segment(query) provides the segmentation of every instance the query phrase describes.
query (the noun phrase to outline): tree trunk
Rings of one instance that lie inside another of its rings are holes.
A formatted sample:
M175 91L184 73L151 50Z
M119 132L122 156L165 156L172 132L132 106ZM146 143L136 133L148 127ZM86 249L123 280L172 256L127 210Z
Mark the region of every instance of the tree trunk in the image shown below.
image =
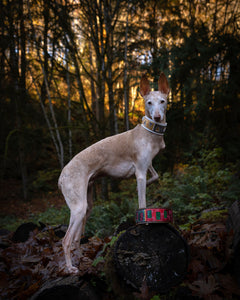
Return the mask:
M47 98L47 88L46 83L47 81L49 85L48 76L48 68L48 47L49 43L48 39L49 21L49 0L45 0L45 2L43 12L44 22L43 41L43 50L44 56L42 64L42 68L44 68L45 76L46 76L46 80L43 80L41 88L41 97L45 105L45 101ZM40 53L38 55L40 60L40 54L42 53Z
M23 0L21 0L19 4L20 20L20 31L21 39L20 43L21 51L21 74L19 82L20 82L20 86L19 91L20 93L19 97L21 109L25 110L26 99L27 95L26 90L26 37L25 33L24 16L24 5ZM19 139L19 151L21 167L22 178L23 188L23 195L25 200L27 200L28 196L28 179L26 162L25 143L23 132L20 132ZM20 115L17 117L19 118L20 128L22 121ZM19 114L21 114L20 112L19 110Z
M40 103L43 113L45 119L49 130L50 134L51 137L56 150L59 161L60 163L61 159L61 155L60 151L59 146L55 137L53 129L51 125L51 123L47 114L46 109L44 105L44 104L40 91L39 91L36 83L32 73L30 69L29 69L32 79L34 87L35 85L36 92L39 98Z
M44 116L47 122L48 127L55 146L57 153L61 169L64 167L64 150L60 133L58 127L57 121L50 93L49 84L46 71L44 67L44 64L45 64L48 57L47 48L48 47L44 47L44 63L43 62L41 58L40 47L38 44L31 14L31 10L29 4L28 5L28 9L31 27L32 31L33 39L36 45L37 53L43 75L43 82L42 86L45 86L44 90L44 94L42 93L43 91L39 92L33 76L31 72L30 68L29 68L33 82L36 88L36 91L39 97L40 103L43 110ZM55 134L53 130L44 105L45 95L47 95L49 107L55 132ZM45 24L45 29L46 33L48 28L47 24ZM45 15L45 17L45 22L48 22L48 17L47 20ZM56 138L55 136L56 133Z
M179 284L180 284L187 272L189 256L187 243L173 227L167 224L150 224L148 225L137 225L129 228L119 237L115 245L114 254L114 261L118 275L123 280L135 290L140 290L143 286L147 287L150 291L157 291L163 293L168 292L170 288Z
M68 52L66 47L66 79L67 83L68 99L68 128L69 150L69 160L73 159L72 158L72 137L71 120L71 94L70 79L68 63Z
M109 105L109 121L110 131L110 135L114 135L116 134L115 129L116 128L115 123L115 111L114 96L113 87L112 70L112 63L109 63L108 74L108 87Z
M15 23L12 18L12 14L15 13L13 8L9 6L9 11L13 10L13 12L9 14L10 21L9 23L10 49L11 78L13 83L12 85L14 89L13 93L11 93L12 102L15 102L16 108L16 121L18 136L18 151L20 167L21 176L22 180L23 196L25 200L27 200L28 194L28 180L26 163L25 144L23 128L22 112L24 111L25 101L25 91L26 93L25 84L26 61L25 57L25 37L24 20L20 20L21 48L22 46L21 57L21 69L22 73L20 78L19 71L19 60L17 55L20 51L19 46L17 40L19 38L18 33L18 28L14 28ZM23 18L23 3L22 0L19 4L19 18ZM20 83L24 84L21 89Z
M101 297L98 296L94 288L91 284L86 282L78 276L70 276L62 278L55 279L48 281L41 287L39 291L34 294L31 298L31 300L49 300L47 299L56 300L66 299L73 300L100 300Z
M91 106L92 112L95 117L95 120L97 120L97 116L99 115L99 110L97 98L96 93L94 78L93 64L92 49L91 43L92 42L88 41L89 47L89 55L90 71L91 93ZM96 122L94 122L93 127L95 130L96 132L97 130L97 126Z
M234 274L237 280L239 286L240 288L240 200L236 200L232 205L229 210L229 217L227 221L227 227L228 231L233 231L234 236L233 237L233 246L232 244L233 252L233 266Z
M124 60L124 94L125 120L125 126L126 130L129 130L129 101L128 84L128 78L127 74L128 70L127 53L128 46L127 48L128 42L128 19L129 7L129 3L128 1L127 14L126 21L125 40Z

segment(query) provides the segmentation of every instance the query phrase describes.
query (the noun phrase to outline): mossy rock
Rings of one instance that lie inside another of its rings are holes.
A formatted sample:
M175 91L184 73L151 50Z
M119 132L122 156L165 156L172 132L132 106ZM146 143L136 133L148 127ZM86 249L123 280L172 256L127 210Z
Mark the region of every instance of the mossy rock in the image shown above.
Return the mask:
M200 219L205 221L206 222L214 223L217 222L225 223L227 219L228 215L228 210L226 209L222 209L218 210L214 210L203 212L200 217Z

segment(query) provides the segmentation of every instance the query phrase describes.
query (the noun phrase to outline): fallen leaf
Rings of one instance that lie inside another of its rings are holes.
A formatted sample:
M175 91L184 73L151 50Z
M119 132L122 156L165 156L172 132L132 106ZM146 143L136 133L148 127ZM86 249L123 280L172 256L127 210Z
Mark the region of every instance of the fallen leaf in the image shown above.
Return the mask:
M206 278L206 279L194 281L192 284L188 284L189 288L195 292L197 292L198 295L203 296L208 296L212 294L219 289L219 287L215 280L214 276L212 275L211 275Z

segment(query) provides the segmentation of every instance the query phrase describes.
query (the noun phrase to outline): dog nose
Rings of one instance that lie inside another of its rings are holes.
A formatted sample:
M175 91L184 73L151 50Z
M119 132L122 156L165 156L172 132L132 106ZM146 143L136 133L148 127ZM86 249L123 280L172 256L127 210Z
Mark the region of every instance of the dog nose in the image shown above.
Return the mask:
M160 122L161 118L159 117L154 117L154 119L156 122Z

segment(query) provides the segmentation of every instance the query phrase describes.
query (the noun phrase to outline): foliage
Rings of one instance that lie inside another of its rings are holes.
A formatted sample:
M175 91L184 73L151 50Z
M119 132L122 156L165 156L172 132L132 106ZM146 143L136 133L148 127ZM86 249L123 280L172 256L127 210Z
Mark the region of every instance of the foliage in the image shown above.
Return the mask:
M63 206L62 208L58 209L51 207L44 212L32 217L31 221L36 223L37 222L41 222L45 224L51 225L68 224L70 215L69 210L67 206Z
M201 215L201 220L207 220L209 222L224 222L226 219L227 214L228 216L228 210L226 209L219 209L221 210L216 210L207 212L203 212Z
M203 224L196 222L189 231L181 232L189 245L191 253L191 261L189 265L188 274L183 283L182 286L174 288L166 295L154 295L146 286L137 293L132 294L141 299L150 299L154 300L165 299L179 299L180 296L186 296L190 297L194 296L207 299L214 297L218 299L238 299L240 291L231 274L230 246L232 238L231 234L227 234L224 223L205 223ZM33 231L26 242L18 243L13 242L10 235L1 238L1 245L5 246L0 249L1 269L1 278L4 283L0 287L0 293L3 299L29 299L46 283L56 283L55 279L61 280L66 277L65 263L61 241L56 235L53 227L47 226L43 231L37 230ZM112 282L107 282L104 271L106 266L104 265L117 237L101 239L97 237L92 237L85 244L79 245L83 255L79 258L79 250L72 250L72 256L74 265L78 265L79 271L79 276L74 276L81 279L81 284L83 279L95 283L95 289L101 294L103 299L121 299L121 294L114 294L111 286ZM109 266L114 269L114 264ZM130 296L129 289L127 294Z
M58 170L39 170L36 176L36 178L33 182L31 188L34 192L44 191L43 192L54 190L56 189L57 182L60 172L60 170L56 169Z
M6 229L10 231L15 231L18 226L24 223L28 222L32 222L36 224L40 222L44 224L53 226L61 224L68 224L70 215L69 210L67 206L63 206L63 207L59 209L52 207L48 208L47 210L41 213L33 214L32 215L27 217L28 218L17 218L17 217L13 215L1 216L0 219L0 228L2 228Z
M200 1L160 1L156 0L136 1L78 1L77 5L69 1L6 1L0 1L0 17L1 41L0 54L1 66L0 79L1 101L0 120L1 124L0 171L2 179L22 179L23 198L27 199L32 192L55 190L59 171L77 152L103 137L121 132L127 128L128 118L132 127L140 121L143 114L143 103L138 94L137 87L142 72L148 72L153 78L153 87L157 87L157 80L160 70L168 74L171 88L167 118L168 128L164 138L167 146L165 152L155 162L161 172L160 182L147 188L148 206L161 206L172 207L177 224L192 224L205 208L220 207L226 209L232 201L240 198L239 162L240 158L240 125L239 78L240 70L239 7L236 0ZM119 184L119 192L112 193L109 182L105 185L106 194L97 198L85 232L90 235L96 234L100 236L112 234L119 223L134 215L137 206L136 187L135 181L129 180L127 184ZM69 211L66 206L59 210L52 208L39 215L32 215L29 221L41 222L49 224L69 223ZM196 280L192 287L198 295L202 287L207 291L206 297L216 296L216 292L223 292L210 275L205 277L205 283ZM27 286L27 290L37 288L39 280L33 271L24 266L26 274L19 279L18 284L24 287L27 278L35 280L35 286ZM0 219L0 226L12 229L26 220L16 220L14 216L7 216ZM201 216L212 220L219 218L219 213L211 212ZM22 266L12 268L14 278L19 278ZM196 262L194 269L202 268L204 264ZM99 186L104 184L96 183L96 189L100 190ZM50 257L45 257L45 262L51 261ZM205 238L209 239L210 235L206 234Z
M137 202L136 193L135 195L131 193L131 186L135 188L135 184L130 181L129 187L129 191L125 192L125 191L110 194L111 199L110 202L98 203L93 207L92 212L88 220L86 227L86 235L96 235L102 237L112 235L116 229L122 222L126 222L128 218L133 218L135 214L137 207Z
M187 164L179 164L176 168L174 174L166 172L161 176L159 187L155 189L153 193L150 193L154 206L159 207L163 206L172 208L177 223L184 223L193 222L199 214L199 213L205 209L215 207L227 207L231 204L233 200L239 199L240 195L239 185L240 181L239 177L236 176L237 172L237 165L230 164L226 167L223 163L222 157L223 159L222 149L216 148L212 151L203 151L198 159L194 159Z
M190 160L188 164L178 164L175 168L173 173L167 172L160 175L159 182L147 187L147 203L148 207L167 207L173 209L174 217L175 222L179 225L189 224L195 221L200 215L202 211L212 208L227 209L232 202L240 198L240 180L238 176L238 164L225 164L223 160L223 152L221 148L216 148L212 151L203 150L197 157ZM128 179L120 182L118 186L119 192L109 192L109 201L104 201L98 193L90 216L86 226L86 236L96 235L102 237L112 235L119 224L126 221L130 218L134 219L135 213L138 206L137 200L136 183L136 179ZM44 212L37 215L33 215L27 219L33 222L41 222L45 224L55 225L60 224L68 224L69 220L69 210L66 204L62 209L56 209L52 206ZM7 216L0 219L0 226L11 230L14 229L25 220L17 220L12 216ZM217 212L209 212L208 217L219 219ZM43 178L53 178L47 176Z
M159 1L155 0L139 1L78 1L78 5L69 1L0 1L0 28L2 33L0 54L1 64L0 88L2 97L1 110L0 154L1 160L0 173L3 178L21 178L25 200L33 188L51 189L49 182L51 170L62 168L75 154L92 143L108 135L112 135L135 126L142 118L144 106L137 89L142 72L148 72L153 78L152 87L156 88L159 72L164 71L169 77L171 91L167 117L168 127L165 137L167 147L161 162L161 171L172 170L176 164L184 163L187 158L194 156L202 149L209 151L222 147L224 161L235 163L239 158L239 117L240 113L239 96L239 29L237 25L239 21L239 8L236 0L229 0L228 4L223 0L203 2L195 1Z
M4 240L6 245L5 249L1 248L0 250L1 264L1 277L7 284L0 285L0 292L2 299L30 299L33 294L45 283L60 277L66 276L65 261L61 241L55 234L53 227L49 226L42 231L35 230L30 236L28 240L24 243L13 243L10 238L6 236ZM97 275L101 271L102 265L100 262L97 266L92 266L92 264L97 255L102 251L104 244L109 242L109 239L101 240L97 237L93 237L85 244L81 246L84 258L81 263L80 272L80 276L87 274L91 276ZM79 254L74 250L73 255L74 264L79 263Z
M212 297L221 295L221 299L225 299L231 297L229 294L230 290L235 294L236 299L240 296L240 291L234 279L228 274L226 274L225 268L231 256L231 245L233 236L226 229L225 225L221 222L219 223L214 220L214 223L209 223L201 224L197 222L193 225L190 231L185 232L188 243L191 248L192 259L189 266L188 279L186 279L192 281L187 283L193 294L205 299Z
M0 228L2 228L6 229L10 231L15 231L17 228L19 226L27 220L25 220L20 218L16 218L16 216L12 215L9 215L5 216L1 216L0 219Z

